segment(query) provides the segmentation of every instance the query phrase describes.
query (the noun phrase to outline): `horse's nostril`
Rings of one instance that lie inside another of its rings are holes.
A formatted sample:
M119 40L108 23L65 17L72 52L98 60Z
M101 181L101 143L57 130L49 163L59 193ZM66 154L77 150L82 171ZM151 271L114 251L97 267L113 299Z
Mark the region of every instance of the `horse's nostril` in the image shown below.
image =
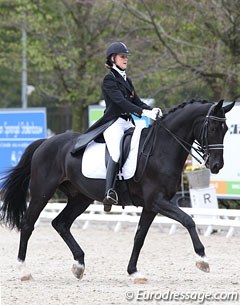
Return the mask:
M211 167L211 172L215 174L217 174L222 167L222 166L218 161L217 164L216 162L212 168Z

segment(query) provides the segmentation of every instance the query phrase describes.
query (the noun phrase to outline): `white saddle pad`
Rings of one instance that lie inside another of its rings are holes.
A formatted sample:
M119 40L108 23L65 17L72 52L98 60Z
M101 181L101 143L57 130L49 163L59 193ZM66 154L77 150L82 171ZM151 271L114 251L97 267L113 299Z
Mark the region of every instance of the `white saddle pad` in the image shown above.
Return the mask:
M82 172L84 176L88 178L105 179L106 177L105 155L105 151L106 143L98 143L93 141L89 143L84 152L82 162ZM137 158L140 138L142 129L145 128L142 126L136 126L133 134L131 142L129 155L123 167L122 172L118 176L119 179L129 179L133 177L135 173L137 164Z

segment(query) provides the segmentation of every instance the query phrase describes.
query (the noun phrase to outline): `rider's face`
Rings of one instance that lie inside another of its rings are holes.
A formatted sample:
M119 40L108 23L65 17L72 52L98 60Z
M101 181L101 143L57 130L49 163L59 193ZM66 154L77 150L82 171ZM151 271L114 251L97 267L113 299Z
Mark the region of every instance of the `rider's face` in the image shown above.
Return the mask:
M125 54L117 54L115 58L115 64L121 68L123 70L125 70L127 67L128 60L128 56Z

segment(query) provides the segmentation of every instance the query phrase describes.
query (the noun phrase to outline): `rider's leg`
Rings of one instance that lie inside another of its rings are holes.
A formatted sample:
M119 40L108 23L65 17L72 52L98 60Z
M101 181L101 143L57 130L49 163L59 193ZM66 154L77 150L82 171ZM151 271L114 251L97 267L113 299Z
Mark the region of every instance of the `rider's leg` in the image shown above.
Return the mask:
M114 189L115 179L116 181L116 176L119 170L118 165L119 164L110 158L108 162L107 169L106 182L105 197L103 201L104 205L107 205L118 204L118 197L116 192ZM107 212L106 208L105 209Z
M109 151L110 157L107 168L106 182L106 186L105 197L103 201L104 205L104 210L108 213L111 209L111 204L118 204L118 197L116 192L114 189L114 185L116 180L116 176L118 172L118 162L120 155L120 145L121 139L125 131L129 128L133 126L132 122L126 120L122 118L119 118L109 127L104 131L103 135Z
M114 204L118 204L118 200L116 192L114 189L114 184L115 182L118 169L118 162L120 155L120 145L121 139L124 133L123 127L119 118L118 120L114 122L111 126L106 129L103 134L110 156L107 167L105 197L103 201L104 205L104 210L107 212L111 210L111 205Z

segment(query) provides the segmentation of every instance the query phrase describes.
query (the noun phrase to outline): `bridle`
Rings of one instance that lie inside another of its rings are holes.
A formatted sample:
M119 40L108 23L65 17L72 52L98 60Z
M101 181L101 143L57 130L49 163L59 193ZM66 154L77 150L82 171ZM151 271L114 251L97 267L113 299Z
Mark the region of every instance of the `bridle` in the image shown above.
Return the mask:
M210 155L210 151L213 150L223 150L224 148L224 144L209 144L208 141L208 127L210 120L213 120L221 122L225 122L227 118L221 118L210 114L215 106L215 104L213 104L209 109L202 126L200 131L199 138L198 136L199 141L195 140L194 141L192 145L187 142L172 132L165 126L162 123L161 125L184 149L195 159L202 165L202 161L194 155L191 151L192 148L202 159L203 159L205 164L207 163ZM155 123L157 123L157 125L160 125L159 123L161 119ZM197 147L193 146L196 143Z
M146 138L140 151L138 162L142 157L143 161L143 167L140 174L134 178L135 182L139 182L146 168L149 158L153 153L154 149L157 139L157 131L160 126L170 134L179 144L189 154L196 160L201 164L203 159L205 165L208 161L211 150L223 150L225 145L221 144L208 144L208 125L210 120L213 120L221 122L225 122L227 118L221 118L216 116L210 115L215 105L213 104L209 109L207 114L205 118L199 134L200 143L196 140L194 140L193 144L190 144L174 133L162 124L162 119L160 118L155 121L155 123L150 130ZM193 150L200 156L201 160L194 155L191 150ZM196 143L197 147L193 146Z
M208 141L208 129L209 121L212 120L221 122L225 122L226 120L226 118L222 118L215 116L211 115L211 113L215 105L213 104L209 109L204 121L203 125L200 131L199 140L200 138L200 144L201 150L203 154L203 158L205 162L205 164L208 160L210 155L210 151L213 150L222 150L224 149L224 145L223 143L219 144L218 143L214 144L209 144Z

